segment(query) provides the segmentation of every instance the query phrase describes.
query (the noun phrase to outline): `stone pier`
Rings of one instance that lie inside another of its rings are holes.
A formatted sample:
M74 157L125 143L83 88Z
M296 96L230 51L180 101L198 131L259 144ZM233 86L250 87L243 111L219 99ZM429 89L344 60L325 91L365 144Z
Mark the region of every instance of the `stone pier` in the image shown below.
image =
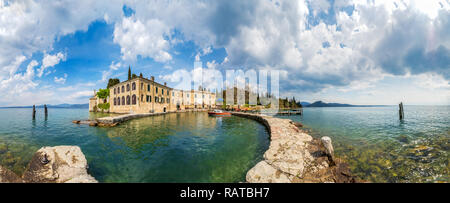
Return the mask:
M246 181L252 183L282 183L327 182L331 183L338 182L356 182L356 180L351 174L347 165L338 159L334 160L330 160L326 150L320 139L315 139L298 128L299 125L291 120L272 117L264 115L233 112L233 115L247 118L255 120L265 125L270 135L270 144L269 148L264 155L264 160L256 164L253 168L249 170L246 176Z

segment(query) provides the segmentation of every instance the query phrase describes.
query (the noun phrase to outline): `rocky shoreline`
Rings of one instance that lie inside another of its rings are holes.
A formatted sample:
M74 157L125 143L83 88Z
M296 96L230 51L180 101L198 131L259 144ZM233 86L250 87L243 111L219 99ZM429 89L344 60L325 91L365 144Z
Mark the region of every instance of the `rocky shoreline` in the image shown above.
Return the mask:
M22 177L5 168L0 165L0 183L98 183L98 181L87 172L88 165L85 157L81 150L78 146L57 146L55 147L44 147L38 150L33 156Z
M265 125L270 134L270 144L269 148L264 155L264 160L258 163L251 169L247 172L246 181L250 183L354 183L359 181L352 175L347 164L334 156L331 141L327 136L321 139L315 139L298 128L299 124L287 119L275 118L271 116L262 115L237 112L232 112L233 115L247 118L255 120Z

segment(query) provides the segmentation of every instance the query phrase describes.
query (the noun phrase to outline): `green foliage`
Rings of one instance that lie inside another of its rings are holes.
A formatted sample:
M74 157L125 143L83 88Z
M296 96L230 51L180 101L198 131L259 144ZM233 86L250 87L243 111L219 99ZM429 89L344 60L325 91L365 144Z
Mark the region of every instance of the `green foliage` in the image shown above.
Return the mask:
M110 106L110 104L108 103L101 103L103 104L98 104L98 106L101 110L102 108L102 112L104 110L109 110Z
M113 86L120 83L120 80L117 78L112 79L114 78L110 78L108 82L107 89L108 89Z
M97 93L98 98L105 99L110 95L110 93L109 89L99 89L99 91Z
M133 73L131 77L131 79L134 79L138 77L137 75Z

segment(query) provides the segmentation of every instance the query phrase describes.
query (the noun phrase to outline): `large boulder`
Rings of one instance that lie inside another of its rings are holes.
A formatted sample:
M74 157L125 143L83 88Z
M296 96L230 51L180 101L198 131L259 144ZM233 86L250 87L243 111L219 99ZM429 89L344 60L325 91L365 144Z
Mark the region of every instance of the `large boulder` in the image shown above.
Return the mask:
M1 166L0 167L0 183L22 183L23 181L22 179L13 172Z
M95 179L86 172L88 167L86 158L78 146L58 146L56 147L44 147L40 149L35 153L24 174L22 179L26 182L45 183L98 183Z

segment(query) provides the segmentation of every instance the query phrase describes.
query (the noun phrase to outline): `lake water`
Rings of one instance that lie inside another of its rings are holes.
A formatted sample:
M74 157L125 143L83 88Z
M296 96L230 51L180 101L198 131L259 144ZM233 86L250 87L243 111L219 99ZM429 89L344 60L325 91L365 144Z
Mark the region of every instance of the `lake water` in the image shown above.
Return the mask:
M404 121L399 121L398 114L398 106L385 106L381 107L327 108L304 108L304 116L291 116L287 118L303 123L313 137L328 136L332 138L337 156L345 159L349 164L354 174L365 180L373 182L450 182L450 155L450 106L404 106L405 117Z
M88 161L89 167L89 173L101 182L236 182L245 181L246 172L258 162L263 159L263 153L268 149L269 141L269 136L264 126L252 120L236 117L217 118L208 116L207 113L190 113L170 114L133 120L124 123L114 128L99 128L73 124L71 120L77 120L107 116L107 114L99 114L89 113L87 109L49 109L49 118L45 120L42 109L38 109L36 120L31 120L31 109L0 109L0 165L4 166L19 174L23 173L33 154L42 146L75 145L80 146Z

